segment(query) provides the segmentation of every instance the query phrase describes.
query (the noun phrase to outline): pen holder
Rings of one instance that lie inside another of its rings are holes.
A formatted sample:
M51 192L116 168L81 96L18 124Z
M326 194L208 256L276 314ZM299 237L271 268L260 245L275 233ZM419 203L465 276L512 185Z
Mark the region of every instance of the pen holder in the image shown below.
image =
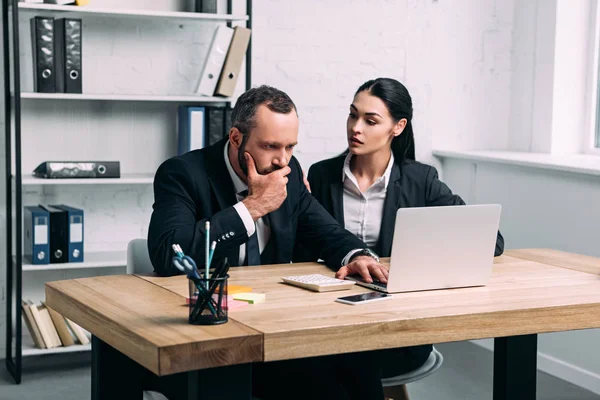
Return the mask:
M229 274L222 277L205 279L189 279L189 316L188 323L196 325L216 325L228 322L227 301L227 286Z

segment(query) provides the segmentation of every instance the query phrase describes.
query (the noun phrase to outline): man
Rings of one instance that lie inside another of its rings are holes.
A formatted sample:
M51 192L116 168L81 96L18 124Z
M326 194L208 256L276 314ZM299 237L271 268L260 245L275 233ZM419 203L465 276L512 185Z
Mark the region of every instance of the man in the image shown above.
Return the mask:
M181 273L171 263L173 257L172 244L179 244L185 253L200 263L205 259L206 221L210 221L210 241L218 242L212 259L217 260L227 257L232 265L250 265L287 263L291 261L296 238L310 244L331 269L336 271L342 268L350 273L359 274L370 281L373 277L386 283L388 273L365 244L338 224L309 193L303 182L303 174L299 164L292 154L298 138L298 118L295 105L285 93L272 87L263 86L246 91L237 101L232 114L232 127L227 138L209 147L169 159L158 168L154 183L155 201L148 234L149 253L156 272L163 277ZM329 367L341 359L332 357L276 363L257 364L255 370L257 393L261 398L291 398L290 387L282 389L292 383L294 394L308 398L337 398L339 387L335 377L325 374L340 372ZM365 394L356 394L370 385L363 382L368 380L361 371L361 386L351 395L366 398ZM301 384L286 382L285 376L295 380L310 374L310 379L301 379ZM343 380L352 381L348 385L357 385L358 380L348 378L353 374L345 371ZM377 387L380 382L370 382Z

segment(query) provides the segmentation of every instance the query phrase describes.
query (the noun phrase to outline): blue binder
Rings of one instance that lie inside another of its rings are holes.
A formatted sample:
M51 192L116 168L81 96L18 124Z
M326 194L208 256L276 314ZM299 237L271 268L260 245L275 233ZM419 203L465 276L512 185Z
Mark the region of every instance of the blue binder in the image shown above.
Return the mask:
M205 107L198 107L181 105L178 109L178 155L180 155L190 151L203 148L205 145Z
M67 212L68 230L68 262L84 262L84 210L64 205L53 205L53 207L63 210Z
M49 212L38 206L28 206L24 208L24 223L25 243L24 252L25 258L29 260L32 264L49 264L50 260L50 248L49 241L50 237L49 220Z

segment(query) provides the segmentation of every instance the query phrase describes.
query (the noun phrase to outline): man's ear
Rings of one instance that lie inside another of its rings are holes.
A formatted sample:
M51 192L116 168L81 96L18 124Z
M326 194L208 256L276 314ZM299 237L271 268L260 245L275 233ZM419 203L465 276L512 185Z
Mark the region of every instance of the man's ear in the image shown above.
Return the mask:
M242 143L243 139L243 135L237 128L233 127L232 127L229 132L229 140L231 144L235 149L239 149Z
M402 117L394 127L392 133L393 131L393 136L398 136L402 133L405 128L407 124L407 119Z

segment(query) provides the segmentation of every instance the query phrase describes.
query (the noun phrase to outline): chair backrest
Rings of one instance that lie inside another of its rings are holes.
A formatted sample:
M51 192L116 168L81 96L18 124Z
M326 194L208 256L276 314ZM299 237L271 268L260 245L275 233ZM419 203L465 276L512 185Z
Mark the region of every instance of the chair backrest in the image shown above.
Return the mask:
M127 251L127 273L130 274L151 273L155 271L152 265L148 251L147 239L132 239L128 244Z

